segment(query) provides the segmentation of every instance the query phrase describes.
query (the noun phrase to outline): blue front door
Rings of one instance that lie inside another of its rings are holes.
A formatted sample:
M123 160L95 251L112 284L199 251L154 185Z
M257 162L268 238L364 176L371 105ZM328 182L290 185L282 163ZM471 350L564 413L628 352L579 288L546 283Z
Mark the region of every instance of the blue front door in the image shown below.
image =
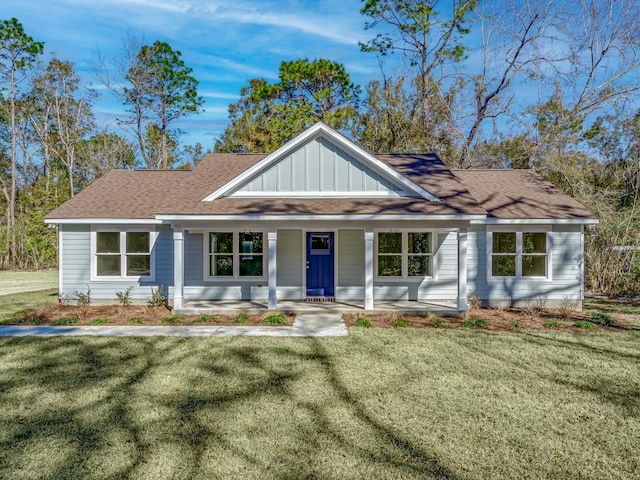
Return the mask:
M334 297L334 233L311 232L307 234L307 274L306 295L310 297L316 297L321 296Z

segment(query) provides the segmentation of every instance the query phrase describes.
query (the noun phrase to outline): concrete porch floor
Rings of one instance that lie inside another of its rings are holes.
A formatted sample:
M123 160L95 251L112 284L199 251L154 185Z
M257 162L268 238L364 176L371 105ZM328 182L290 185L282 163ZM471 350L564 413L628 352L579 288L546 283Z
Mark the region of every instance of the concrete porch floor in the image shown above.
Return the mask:
M439 315L451 316L459 314L455 302L440 301L436 302L416 301L376 301L373 310L365 311L363 302L351 301L319 302L291 301L278 301L277 312L306 314L313 313L346 313L381 314L393 311L399 313L424 315L427 311ZM184 302L183 308L173 310L174 314L192 315L213 314L262 313L268 310L267 301L225 301L194 300Z

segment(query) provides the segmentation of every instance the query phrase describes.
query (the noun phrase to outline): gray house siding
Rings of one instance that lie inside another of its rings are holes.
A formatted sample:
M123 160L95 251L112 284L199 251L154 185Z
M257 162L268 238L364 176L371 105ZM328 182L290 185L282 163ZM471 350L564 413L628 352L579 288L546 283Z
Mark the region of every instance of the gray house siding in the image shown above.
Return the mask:
M152 290L155 286L162 285L168 286L173 284L173 252L172 229L167 226L157 226L158 237L154 246L155 264L155 277L153 281L144 280L133 283L129 280L117 280L97 281L91 279L91 227L87 225L60 225L61 250L60 254L61 274L61 283L59 287L59 294L61 299L73 299L80 292L85 293L90 289L91 299L98 301L116 301L116 292L123 291L132 286L131 298L140 302L149 299Z
M365 271L364 236L364 230L360 229L346 229L338 231L337 250L338 259L337 272L337 282L335 295L337 299L362 301L364 297Z
M582 296L582 238L580 225L554 225L548 233L552 273L551 280L546 279L505 277L489 278L487 255L487 226L475 226L469 231L468 248L468 291L486 304L497 305L508 303L515 305L529 303L543 306L547 303L556 304L560 301L567 300L579 301Z

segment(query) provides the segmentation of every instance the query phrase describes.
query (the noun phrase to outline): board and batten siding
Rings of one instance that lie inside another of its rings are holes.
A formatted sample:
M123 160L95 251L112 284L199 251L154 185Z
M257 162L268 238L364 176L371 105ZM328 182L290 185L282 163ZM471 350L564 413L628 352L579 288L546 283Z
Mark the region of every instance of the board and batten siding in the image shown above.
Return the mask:
M329 192L333 191L342 192L400 192L400 188L328 141L322 138L318 138L308 142L300 148L274 165L239 189L238 192Z
M552 279L503 277L489 278L487 255L487 230L485 226L475 226L469 230L468 243L468 295L475 295L484 303L496 305L507 303L519 304L525 302L543 306L548 301L555 302L565 300L579 301L582 297L582 278L581 274L583 261L581 239L581 225L554 225L548 234L549 253L551 257Z
M155 279L138 281L124 280L91 280L91 225L60 225L60 234L61 244L60 259L62 272L59 293L61 299L72 299L77 297L77 292L86 293L90 289L91 300L117 302L116 292L123 291L132 286L131 300L142 301L149 299L153 288L160 285L169 286L173 284L173 248L172 231L170 227L160 225L155 228L158 234L152 254L155 258ZM114 225L114 230L118 229L118 225Z
M377 278L374 282L374 300L390 301L395 300L424 300L428 301L445 300L455 300L457 296L457 235L455 231L449 232L438 232L435 236L437 240L434 256L434 264L436 274L434 278L410 278L401 280Z

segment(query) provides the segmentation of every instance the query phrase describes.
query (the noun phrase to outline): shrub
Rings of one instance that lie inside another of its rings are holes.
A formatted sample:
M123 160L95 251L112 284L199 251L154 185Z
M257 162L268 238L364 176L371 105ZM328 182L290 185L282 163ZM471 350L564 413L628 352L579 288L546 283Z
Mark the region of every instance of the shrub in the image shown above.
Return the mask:
M520 321L516 320L512 320L508 325L512 328L522 328L523 326L523 325Z
M87 323L90 325L95 325L112 324L116 322L112 319L104 318L96 318L98 319L94 319Z
M442 328L445 324L446 323L443 319L439 318L436 318L430 322L430 325L436 328Z
M263 323L264 323L275 325L286 325L287 321L285 317L281 314L272 314L267 316L267 317L263 319Z
M121 306L125 307L129 307L131 304L131 293L133 289L132 285L125 290L123 291L117 291L116 294L117 299Z
M595 323L605 327L611 327L614 323L613 319L606 313L594 311L589 313L589 315Z
M52 325L59 326L70 325L74 325L78 323L79 322L79 318L75 317L64 317L59 319L52 322Z
M399 314L394 310L385 313L385 318L391 322L396 322L399 318Z
M598 325L590 321L584 320L579 320L575 322L575 326L579 328L592 330L598 328Z
M470 317L462 322L462 327L467 328L488 328L487 322L483 319Z
M214 315L201 315L201 316L193 320L193 323L216 323L218 320L216 316Z
M560 303L557 309L559 315L563 318L570 318L575 311L577 307L577 302L566 297L565 297Z
M476 295L472 293L468 298L468 304L470 309L480 309L482 305L482 301Z
M371 322L368 318L360 316L359 315L355 323L356 326L365 327L371 327Z
M147 302L149 306L156 307L160 307L165 306L167 302L167 298L164 285L159 285L156 289L152 288L151 298Z
M132 322L138 324L143 324L145 323L145 319L140 317L135 317L131 319Z
M245 324L250 323L251 319L245 314L244 313L240 313L233 319L232 323L237 324Z
M399 319L395 321L392 325L397 328L400 327L406 327L408 326L408 322L402 319Z
M543 324L544 327L557 329L561 328L565 327L564 326L563 322L558 319L554 318L548 318Z
M160 324L175 324L180 323L180 317L178 316L172 316L168 317L165 317L158 320L159 325Z
M74 302L79 306L87 306L91 305L91 291L89 286L87 284L87 292L85 293L79 291L75 291L72 297Z

